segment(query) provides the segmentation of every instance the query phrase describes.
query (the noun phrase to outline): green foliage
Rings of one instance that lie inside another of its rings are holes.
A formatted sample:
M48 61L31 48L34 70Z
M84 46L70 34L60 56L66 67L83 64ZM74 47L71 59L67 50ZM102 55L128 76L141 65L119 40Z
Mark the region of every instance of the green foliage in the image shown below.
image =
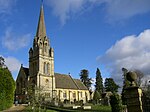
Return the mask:
M12 106L14 99L15 84L15 82L10 72L7 68L4 68L0 67L0 110L2 110L10 107L11 106Z
M119 85L118 85L114 82L113 78L106 78L105 80L105 84L104 82L106 92L111 91L112 93L117 92L118 92Z
M98 104L101 97L98 91L96 90L95 90L93 98L93 102L94 104Z
M27 95L28 99L27 102L30 102L30 107L31 105L33 107L33 111L39 110L40 112L42 105L43 104L46 102L44 101L46 97L45 98L45 93L41 92L44 90L44 87L38 87L32 84L29 84L28 88L27 89L28 97ZM43 106L44 108L44 105Z
M112 112L122 112L122 104L120 96L118 94L114 93L111 97L110 95L110 102L112 110Z
M122 93L121 93L122 95L121 99L122 97L122 102L125 106L126 105L126 101L125 94L126 90L124 89L130 86L130 82L128 81L126 77L128 70L126 68L122 68L123 76L123 84Z
M0 66L1 68L5 66L4 62L5 64L5 62L3 57L1 55L0 58Z
M94 83L96 83L95 87L96 91L98 91L100 95L100 97L103 91L103 81L100 70L97 68L96 75L96 82Z
M82 70L81 70L80 74L80 78L84 85L89 89L90 89L92 82L91 83L92 79L90 77L89 79L89 74L88 70L84 69Z
M96 105L92 105L92 109L91 112L111 112L111 107L110 106L106 106Z

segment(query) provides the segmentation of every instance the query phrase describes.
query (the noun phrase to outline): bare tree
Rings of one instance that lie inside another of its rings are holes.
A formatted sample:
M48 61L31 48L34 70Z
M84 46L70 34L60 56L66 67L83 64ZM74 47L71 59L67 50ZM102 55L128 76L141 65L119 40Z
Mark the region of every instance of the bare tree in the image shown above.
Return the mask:
M137 69L134 70L134 71L137 75L137 81L136 82L138 86L141 86L142 78L144 77L144 73L141 71Z

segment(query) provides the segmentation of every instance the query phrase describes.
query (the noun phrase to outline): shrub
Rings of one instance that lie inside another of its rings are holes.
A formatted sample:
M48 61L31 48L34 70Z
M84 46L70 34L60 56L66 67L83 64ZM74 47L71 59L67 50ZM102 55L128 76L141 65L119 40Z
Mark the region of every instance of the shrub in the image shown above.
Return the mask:
M66 104L70 103L70 101L66 99L64 100L64 104Z
M7 68L0 68L0 110L3 110L7 108L11 107L14 101L14 96L15 86L15 82L10 72Z
M93 99L93 103L96 104L98 104L100 100L101 97L98 91L96 90L94 93Z
M112 112L122 112L122 104L120 96L116 93L114 93L114 94L110 96L110 102L112 110Z

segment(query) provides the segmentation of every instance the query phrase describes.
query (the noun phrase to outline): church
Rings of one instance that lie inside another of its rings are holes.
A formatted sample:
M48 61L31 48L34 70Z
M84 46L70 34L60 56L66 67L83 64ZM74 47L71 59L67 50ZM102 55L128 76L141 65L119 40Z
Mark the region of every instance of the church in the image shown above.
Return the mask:
M76 79L72 78L70 74L66 75L67 74L55 73L54 68L54 50L50 45L50 41L46 34L46 30L44 16L44 12L43 5L42 3L40 10L39 20L38 22L37 31L35 36L33 40L33 45L29 50L29 68L23 67L23 65L21 65L16 81L16 91L15 95L20 103L25 103L28 94L27 89L31 83L35 87L43 88L42 89L42 93L44 93L46 98L50 101L54 99L59 99L57 100L64 102L62 101L67 100L71 102L78 101L82 100L85 103L90 100L90 94L88 88L78 79Z

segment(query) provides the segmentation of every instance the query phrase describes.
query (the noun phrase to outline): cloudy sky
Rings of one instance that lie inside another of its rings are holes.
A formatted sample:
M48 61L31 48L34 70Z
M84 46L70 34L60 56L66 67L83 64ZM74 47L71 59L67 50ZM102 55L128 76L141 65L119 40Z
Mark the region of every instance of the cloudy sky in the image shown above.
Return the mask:
M148 76L150 73L149 67L150 69L150 0L44 0L45 21L46 23L47 34L50 39L51 45L55 51L55 72L63 73L66 74L71 73L74 78L79 78L79 74L81 69L85 69L89 70L90 77L94 78L97 66L101 70L103 78L112 77L118 84L122 83L122 75L121 68L125 67L130 70L137 69L141 70L143 72ZM39 0L0 0L0 55L4 57L7 65L11 71L15 80L21 64L28 67L28 50L32 45L33 39L35 35L37 26L41 1Z

